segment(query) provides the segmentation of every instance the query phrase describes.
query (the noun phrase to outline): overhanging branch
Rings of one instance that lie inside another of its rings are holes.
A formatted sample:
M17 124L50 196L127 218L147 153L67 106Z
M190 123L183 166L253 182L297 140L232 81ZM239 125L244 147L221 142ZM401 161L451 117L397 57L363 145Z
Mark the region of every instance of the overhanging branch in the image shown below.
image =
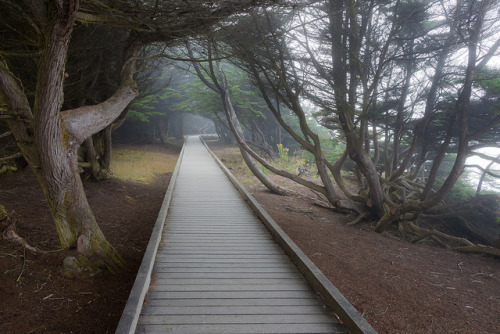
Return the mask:
M139 94L134 82L130 84L120 87L109 99L99 104L91 106L85 106L78 108L65 111L61 113L66 130L80 144L87 138L103 129L119 116L120 114L134 98Z

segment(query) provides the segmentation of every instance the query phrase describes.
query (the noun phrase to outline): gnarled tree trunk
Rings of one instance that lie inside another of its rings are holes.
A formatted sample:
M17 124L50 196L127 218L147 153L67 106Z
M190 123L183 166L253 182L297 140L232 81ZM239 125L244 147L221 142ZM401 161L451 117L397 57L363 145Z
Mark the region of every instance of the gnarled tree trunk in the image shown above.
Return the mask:
M8 112L11 117L8 123L22 152L36 176L44 192L63 248L77 247L78 251L87 256L96 255L104 260L108 268L112 269L121 264L120 257L104 236L99 227L88 203L78 171L78 148L85 139L104 128L113 121L128 104L138 95L132 76L134 69L134 61L127 62L122 74L122 84L114 95L104 102L95 106L86 106L61 113L63 97L63 85L66 56L72 30L78 7L78 1L69 1L59 6L55 5L46 16L50 18L39 64L34 104L32 108L29 104L28 99L4 61L0 62L0 96L8 106ZM138 51L138 46L129 49L129 57L133 57Z

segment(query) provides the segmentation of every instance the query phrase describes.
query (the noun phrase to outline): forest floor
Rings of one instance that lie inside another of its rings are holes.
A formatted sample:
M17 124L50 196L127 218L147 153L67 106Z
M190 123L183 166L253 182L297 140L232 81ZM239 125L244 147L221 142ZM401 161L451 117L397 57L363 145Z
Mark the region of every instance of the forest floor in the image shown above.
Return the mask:
M82 333L95 334L114 333L133 284L171 177L171 173L157 173L143 182L133 181L117 178L96 182L85 180L84 185L89 202L104 234L125 260L126 266L114 275L102 273L90 277L85 275L76 279L69 279L62 276L61 269L64 258L75 255L75 251L54 252L42 254L36 254L0 237L0 334L59 334ZM59 248L59 241L41 189L31 171L27 168L21 172L0 177L0 204L4 205L9 213L14 211L12 217L17 221L16 230L31 245L47 251ZM163 157L163 170L173 170L180 150L178 146L168 147L150 145L121 147L112 154L126 152L130 171L123 170L122 165L116 167L118 173L131 175L135 170L138 174L146 168L152 168L151 159L140 159L141 152ZM146 179L145 174L132 175L136 179ZM6 228L0 224L1 233Z
M339 214L312 204L313 193L283 197L270 194L245 171L236 149L218 144L211 144L212 148L279 224L379 333L498 333L500 324L500 260L492 258L462 254L422 244L413 245L401 240L396 231L379 234L373 233L371 224L365 223L350 227L345 224L354 217ZM166 189L170 175L164 173L147 182L134 182L116 178L99 182L84 181L89 201L104 233L125 259L127 266L115 275L103 273L72 279L65 278L60 274L63 258L75 254L71 251L35 254L1 238L0 243L0 334L35 333L114 333L117 324L133 283ZM17 221L16 229L30 244L46 250L58 248L58 240L40 188L29 170L0 178L0 204L4 205ZM166 153L175 158L179 150L157 146L148 146L148 150ZM295 185L283 180L278 180L289 188L299 190Z

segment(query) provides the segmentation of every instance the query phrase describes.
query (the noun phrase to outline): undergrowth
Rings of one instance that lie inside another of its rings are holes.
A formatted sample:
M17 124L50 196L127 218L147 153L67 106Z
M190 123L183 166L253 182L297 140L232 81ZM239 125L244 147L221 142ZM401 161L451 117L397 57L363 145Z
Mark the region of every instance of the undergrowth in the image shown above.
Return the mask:
M142 182L147 184L153 182L156 176L164 173L173 172L177 160L177 156L166 151L162 151L156 150L152 151L148 150L148 146L132 146L134 147L119 148L115 148L112 155L111 168L114 176L121 179L125 179L135 181Z

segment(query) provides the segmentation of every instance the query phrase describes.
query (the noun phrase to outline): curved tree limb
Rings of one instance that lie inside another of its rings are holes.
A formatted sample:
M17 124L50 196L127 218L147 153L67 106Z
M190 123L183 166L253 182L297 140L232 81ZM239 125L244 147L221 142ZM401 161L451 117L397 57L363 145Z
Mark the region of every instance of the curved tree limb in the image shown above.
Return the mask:
M22 156L22 154L23 153L20 152L16 153L12 155L6 157L0 158L0 162L11 160Z
M210 80L205 77L201 71L199 64L193 61L192 63L199 77L209 88L213 90L221 97L224 111L230 130L236 138L238 142L247 145L244 139L243 132L230 98L229 90L225 76L220 66L220 62L216 60L216 64L219 75L216 75L211 58L209 62L210 70L208 73ZM251 155L244 149L240 143L240 151L244 160L248 167L252 172L271 192L282 195L288 195L290 192L277 184L267 177L259 168L252 159ZM190 57L193 57L193 53L189 43L186 43ZM211 49L209 49L209 54L211 57Z
M348 156L348 151L349 150L345 149L341 156L332 164L325 158L325 163L327 167L328 167L334 178L336 183L345 195L350 199L357 202L362 202L362 203L366 202L367 198L366 196L362 196L358 194L355 194L350 191L345 184L341 175L341 170L344 163Z
M74 109L63 111L61 114L65 127L69 134L73 136L79 145L87 138L103 129L113 122L134 99L139 94L134 82L121 87L108 99L100 104L89 106L85 106Z

